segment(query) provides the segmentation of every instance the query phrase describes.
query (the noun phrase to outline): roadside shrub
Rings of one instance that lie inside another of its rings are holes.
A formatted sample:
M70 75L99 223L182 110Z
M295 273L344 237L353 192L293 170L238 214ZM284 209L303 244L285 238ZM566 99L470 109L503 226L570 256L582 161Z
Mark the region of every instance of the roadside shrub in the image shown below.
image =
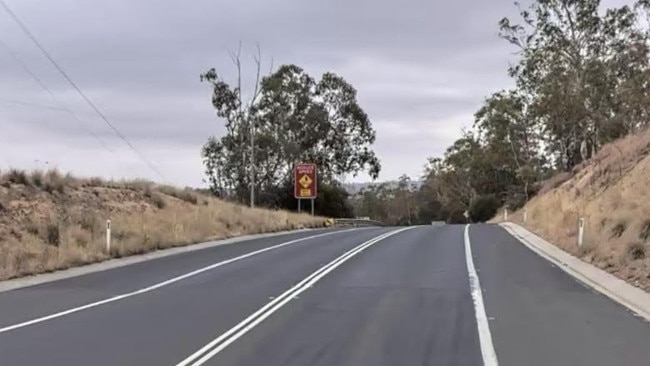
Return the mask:
M157 194L156 194L152 196L152 201L156 208L157 207L159 209L163 209L166 207L166 203L164 199L161 195Z
M103 227L103 223L96 213L89 211L85 211L81 216L78 223L80 227L84 230L88 232L93 236L101 232L101 228Z
M620 238L623 234L627 228L627 223L622 221L621 221L614 226L611 231L612 233L611 238Z
M27 175L25 171L20 170L16 169L11 169L7 175L7 180L11 183L16 184L29 185L29 180Z
M643 225L639 233L639 239L646 241L648 241L650 238L650 220L646 220Z
M47 224L46 227L46 240L48 244L59 247L60 242L60 235L59 226L55 224Z
M153 196L153 192L151 186L146 186L144 190L144 196L149 199L151 199Z
M164 186L159 187L160 192L165 194L195 205L198 203L198 197L193 193L188 190L182 190L172 187Z
M469 211L469 215L472 222L485 222L489 220L495 216L498 210L501 205L499 199L492 195L488 195L484 196L481 196L474 200L470 206Z
M68 184L71 177L67 176L62 176L57 170L53 169L48 171L45 175L44 184L43 189L49 193L53 193L55 191L61 193L65 193L65 187L67 182Z
M87 183L87 186L92 187L99 187L104 185L105 184L102 178L98 177L93 177L89 179Z
M463 224L467 222L467 220L464 215L464 211L462 210L455 210L451 212L450 212L447 218L446 222L449 224Z
M34 170L31 174L31 182L37 187L42 187L43 183L43 172L39 170L35 171Z
M40 230L38 224L37 224L32 221L28 221L25 227L27 232L33 235L39 235Z
M641 242L636 241L634 242L630 242L627 247L627 253L631 259L636 260L640 260L645 258L646 256L646 248L645 244Z

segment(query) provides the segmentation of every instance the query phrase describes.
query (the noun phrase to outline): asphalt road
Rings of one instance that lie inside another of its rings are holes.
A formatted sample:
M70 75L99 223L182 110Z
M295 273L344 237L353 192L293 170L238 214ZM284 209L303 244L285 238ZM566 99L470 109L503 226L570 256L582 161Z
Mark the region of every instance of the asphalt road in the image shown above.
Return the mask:
M466 243L464 226L397 228L367 228L350 231L332 230L297 233L206 249L11 291L0 293L0 365L143 365L197 366L202 365L248 366L311 365L373 366L416 365L573 365L650 365L650 325L605 297L590 290L522 245L498 226L471 225ZM467 244L473 254L468 259Z

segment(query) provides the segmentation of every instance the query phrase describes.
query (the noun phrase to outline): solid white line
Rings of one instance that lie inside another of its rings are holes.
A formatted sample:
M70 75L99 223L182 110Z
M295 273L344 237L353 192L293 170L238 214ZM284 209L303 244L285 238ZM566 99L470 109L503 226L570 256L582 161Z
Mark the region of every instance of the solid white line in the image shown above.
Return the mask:
M207 266L156 284L131 292L119 295L77 307L13 325L2 328L0 328L0 334L58 318L85 310L121 300L153 291L160 288L217 268L227 264L247 258L272 250L300 242L331 235L353 231L359 229L349 229L339 231L329 232L297 239L286 242L252 252L233 258Z
M246 333L294 298L311 287L323 277L348 260L372 245L384 239L406 230L412 229L414 227L408 227L386 233L361 244L333 260L310 275L288 290L283 293L251 315L179 363L175 366L200 366L212 358L221 351Z
M471 245L469 235L469 224L465 226L464 235L464 240L467 268L469 276L471 294L473 299L478 330L480 344L484 366L498 366L498 359L493 344L488 319L486 313L482 295L482 290L472 257Z

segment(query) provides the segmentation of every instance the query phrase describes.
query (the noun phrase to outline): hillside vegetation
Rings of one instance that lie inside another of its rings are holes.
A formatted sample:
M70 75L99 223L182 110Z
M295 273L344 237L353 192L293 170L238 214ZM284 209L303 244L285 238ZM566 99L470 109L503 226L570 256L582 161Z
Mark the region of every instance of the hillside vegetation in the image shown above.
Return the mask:
M570 173L560 175L546 182L539 194L528 202L524 207L508 217L509 221L516 222L530 229L565 250L646 290L650 289L650 129L607 145L591 159L575 167ZM583 247L579 249L577 245L578 221L581 217L585 219L585 235ZM523 213L527 212L526 223Z
M520 208L542 188L542 183L555 176L565 177L591 159L609 143L640 132L650 124L650 27L650 0L639 0L627 5L606 8L600 0L538 0L515 6L518 15L501 19L498 23L499 36L513 48L514 56L506 71L513 83L511 88L497 91L487 96L467 124L471 126L439 156L432 157L426 162L419 186L413 186L409 177L403 176L398 187L376 186L365 189L354 197L357 214L395 223L441 220L457 223L466 221L464 213L468 212L471 222L488 221L499 207L506 205L512 208Z
M53 270L176 246L241 235L320 226L324 223L321 218L263 209L252 209L223 201L190 190L158 185L145 181L105 181L98 178L80 179L54 171L27 173L18 169L0 173L0 280ZM112 253L105 251L107 218L112 222Z
M514 58L506 70L514 85L509 89L497 91L488 96L476 111L470 127L439 156L428 158L418 187L406 176L401 177L397 187L377 185L366 188L352 198L358 215L398 224L442 220L452 223L483 222L492 219L502 206L516 212L514 221L523 222L523 206L528 212L527 226L563 248L645 289L650 289L649 241L650 233L650 162L647 157L650 146L650 28L650 0L639 0L608 8L599 0L538 0L516 5L517 16L502 18L498 23L499 36L513 48ZM586 219L586 243L581 249L577 248L577 227L580 216Z

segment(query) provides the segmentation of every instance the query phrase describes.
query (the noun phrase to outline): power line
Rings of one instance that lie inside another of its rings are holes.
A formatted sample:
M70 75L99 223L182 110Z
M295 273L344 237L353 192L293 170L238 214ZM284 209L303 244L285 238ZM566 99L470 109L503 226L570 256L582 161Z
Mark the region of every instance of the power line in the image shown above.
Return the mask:
M59 101L51 90L45 84L27 65L18 55L9 48L7 44L0 40L0 44L12 57L31 78L50 96L55 103L59 105L59 110L66 112L83 127L85 131L92 135L105 149L114 154L114 152L99 136L85 126L85 124L79 119L75 113L74 113ZM11 101L15 104L29 105L29 103ZM51 107L50 107L50 109L56 109Z
M20 27L23 31L39 49L50 62L94 111L115 133L118 137L124 141L139 157L142 160L155 172L164 180L166 180L164 176L156 166L141 153L135 147L107 118L97 107L81 90L55 60L51 56L27 27L7 5L4 0L0 0L0 5Z
M65 111L65 108L64 108L48 105L39 104L10 99L2 98L0 98L0 102L17 105L20 106L28 107L32 108L45 109L56 111Z

